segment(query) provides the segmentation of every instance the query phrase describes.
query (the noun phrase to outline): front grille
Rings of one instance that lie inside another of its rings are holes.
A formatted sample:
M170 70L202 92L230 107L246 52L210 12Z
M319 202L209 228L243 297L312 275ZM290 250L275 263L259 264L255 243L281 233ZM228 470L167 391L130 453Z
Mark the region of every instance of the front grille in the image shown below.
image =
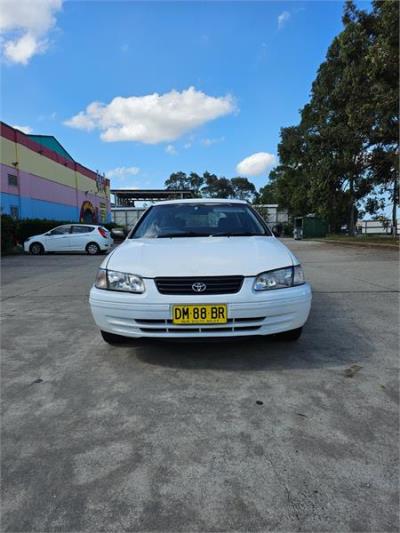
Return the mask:
M174 325L172 319L159 320L161 319L135 319L135 323L138 325L141 332L149 334L154 333L160 334L183 333L187 336L200 333L212 333L219 334L217 333L255 331L259 329L266 317L252 317L250 318L238 318L228 319L227 324L205 324L196 326L192 324L178 325Z
M207 277L171 277L155 278L155 282L158 290L161 294L178 295L195 295L226 294L231 294L239 292L243 282L244 276L209 276ZM204 283L207 287L201 292L195 291L192 286L197 283Z
M257 332L265 323L266 317L261 316L253 317L229 318L225 324L201 324L203 325L190 324L178 325L173 323L172 318L164 319L160 318L156 319L140 318L130 319L108 316L108 321L111 326L119 329L121 335L131 331L140 332L147 336L168 337L188 337L213 336L229 336L236 333L243 335L247 333L251 334Z
M185 329L176 327L172 328L140 328L140 331L144 333L166 333L164 334L177 333L181 334L184 332L186 337L195 334L201 333L205 333L209 334L213 332L214 334L239 331L241 332L252 331L260 330L260 326L249 326L237 328L233 327L220 327L208 328L203 326L202 328L187 328Z

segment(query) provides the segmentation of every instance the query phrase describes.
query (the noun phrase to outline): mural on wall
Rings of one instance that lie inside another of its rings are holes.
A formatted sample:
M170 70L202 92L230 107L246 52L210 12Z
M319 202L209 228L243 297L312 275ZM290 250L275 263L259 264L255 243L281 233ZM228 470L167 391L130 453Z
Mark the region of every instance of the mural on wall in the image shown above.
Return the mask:
M45 218L59 220L106 222L111 218L109 190L109 182L102 173L93 171L73 160L53 136L28 135L0 121L0 208L2 212L21 218ZM103 207L100 203L105 204L106 213L103 217ZM16 181L12 181L14 176L18 176Z
M80 212L80 222L83 223L95 223L97 222L96 211L93 205L90 201L84 201L82 204Z
M102 176L97 170L96 173L96 183L97 191L105 194L106 192L106 178L104 174Z
M100 203L100 217L101 222L106 223L107 221L107 206L105 203L101 202Z

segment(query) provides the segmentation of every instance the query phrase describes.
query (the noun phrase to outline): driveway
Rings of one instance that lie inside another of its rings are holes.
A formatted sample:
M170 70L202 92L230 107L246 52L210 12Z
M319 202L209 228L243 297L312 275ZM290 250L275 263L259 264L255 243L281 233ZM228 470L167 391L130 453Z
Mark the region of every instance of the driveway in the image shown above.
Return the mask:
M89 531L205 531L398 531L398 461L399 457L398 378L398 252L289 240L288 244L301 260L314 291L312 312L302 338L295 344L262 339L207 344L138 342L122 347L111 347L103 342L88 312L88 291L102 257L74 256L5 257L3 261L2 327L2 531L72 532Z

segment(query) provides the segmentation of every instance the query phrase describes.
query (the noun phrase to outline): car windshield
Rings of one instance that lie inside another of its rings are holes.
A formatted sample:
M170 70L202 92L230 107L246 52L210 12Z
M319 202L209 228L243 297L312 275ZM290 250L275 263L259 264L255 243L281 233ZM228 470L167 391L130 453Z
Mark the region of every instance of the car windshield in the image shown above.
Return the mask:
M250 207L244 204L238 204L195 203L191 204L171 204L152 206L129 237L134 239L143 238L166 238L181 237L224 236L231 237L238 236L271 235L258 216Z

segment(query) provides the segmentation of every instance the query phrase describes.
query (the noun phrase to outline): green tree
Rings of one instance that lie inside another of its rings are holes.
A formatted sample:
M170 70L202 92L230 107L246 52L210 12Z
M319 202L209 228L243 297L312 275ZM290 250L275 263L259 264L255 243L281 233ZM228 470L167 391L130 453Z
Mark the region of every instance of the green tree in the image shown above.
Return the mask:
M202 194L207 197L214 197L217 195L218 191L218 177L214 174L211 173L207 171L206 170L203 174L204 184L203 191L202 189Z
M398 95L399 3L386 0L375 0L370 12L358 10L352 1L346 1L343 18L344 29L333 41L328 50L326 59L319 68L312 86L310 102L302 108L300 125L282 129L278 149L280 164L270 177L269 190L274 190L274 196L281 205L289 208L292 214L319 213L329 220L332 229L338 229L345 220L352 234L360 202L380 192L390 194L393 204L393 226L396 226L396 206L398 202L398 154L399 150L398 133ZM381 200L367 202L368 212L377 209L383 204Z
M257 197L255 201L258 204L274 204L278 203L277 197L276 182L271 181L264 186L260 188Z
M345 27L341 34L335 38L328 50L326 61L320 66L316 79L313 84L310 104L303 109L302 120L305 127L311 174L316 179L317 190L321 191L321 181L325 172L328 187L322 187L326 191L338 190L344 193L339 196L348 202L347 221L350 234L354 234L358 202L372 190L373 184L368 178L368 158L367 153L369 142L367 133L368 128L360 127L360 123L366 123L365 112L369 104L369 93L362 88L367 83L366 68L366 58L368 51L368 36L364 29L354 18L353 4L349 3L345 7L344 21ZM311 193L315 192L315 184L312 180Z
M186 190L191 188L190 176L189 178L185 173L181 171L170 174L172 175L165 181L165 185L166 189Z
M191 172L188 178L190 186L190 188L194 191L197 196L201 196L201 189L204 184L204 176L201 176L194 172Z
M224 177L219 177L206 171L203 175L205 185L202 190L202 194L206 197L217 198L231 198L233 195L233 190L232 185L230 180Z
M230 180L224 177L219 177L217 183L217 189L215 197L220 198L232 198L234 193L233 192L233 188Z
M393 234L395 235L397 224L397 209L399 205L399 66L399 2L387 1L373 1L373 8L371 16L367 17L363 12L356 12L360 22L369 32L371 45L367 57L369 87L370 85L370 106L369 113L374 119L369 133L371 149L370 167L372 176L375 182L381 185L381 190L389 194L392 205L392 222Z
M237 199L245 200L250 202L253 201L256 195L256 190L255 185L251 182L245 177L235 177L230 180L231 182L231 186L233 190L233 197Z

